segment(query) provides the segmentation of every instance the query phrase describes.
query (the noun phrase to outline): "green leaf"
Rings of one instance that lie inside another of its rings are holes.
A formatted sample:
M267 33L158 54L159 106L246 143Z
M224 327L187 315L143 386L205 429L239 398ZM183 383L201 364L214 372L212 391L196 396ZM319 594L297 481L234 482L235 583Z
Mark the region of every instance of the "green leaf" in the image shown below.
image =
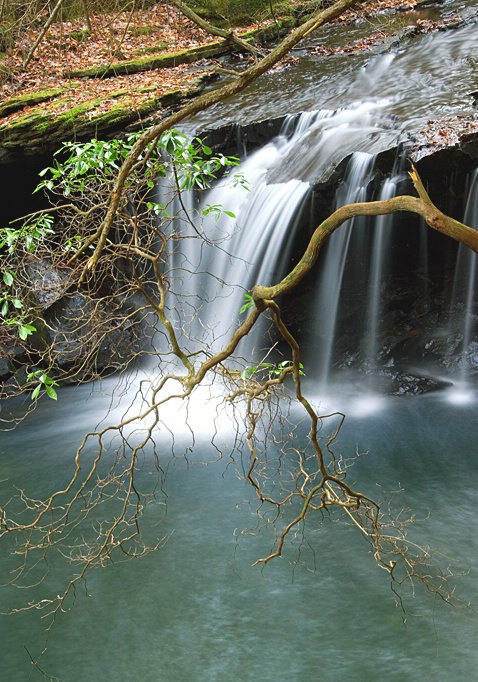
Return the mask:
M252 295L246 293L244 296L245 301L241 308L240 307L239 314L245 313L244 312L255 305L254 302Z
M55 390L51 385L45 384L45 390L48 397L54 400L57 400L57 394Z
M22 340L26 340L32 333L36 331L36 327L32 325L24 323L20 323L18 327L18 333L20 337Z
M3 274L3 280L7 287L8 286L11 287L14 281L14 276L12 272L10 271L5 271Z
M253 373L257 371L257 367L253 366L255 367L249 367L242 371L241 376L244 379L246 379L250 377Z
M39 383L32 392L31 397L32 401L33 400L38 397L39 394L42 387L41 383L40 385Z

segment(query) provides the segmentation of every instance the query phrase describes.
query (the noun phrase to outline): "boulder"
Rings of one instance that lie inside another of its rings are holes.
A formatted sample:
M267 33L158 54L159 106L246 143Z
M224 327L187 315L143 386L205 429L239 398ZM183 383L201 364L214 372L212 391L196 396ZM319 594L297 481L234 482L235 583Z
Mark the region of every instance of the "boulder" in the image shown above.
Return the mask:
M51 342L49 354L57 370L67 373L73 381L82 381L118 371L128 364L138 349L139 341L134 321L125 322L123 318L124 311L112 300L111 304L95 301L77 291L56 301L45 313L45 322L50 334Z

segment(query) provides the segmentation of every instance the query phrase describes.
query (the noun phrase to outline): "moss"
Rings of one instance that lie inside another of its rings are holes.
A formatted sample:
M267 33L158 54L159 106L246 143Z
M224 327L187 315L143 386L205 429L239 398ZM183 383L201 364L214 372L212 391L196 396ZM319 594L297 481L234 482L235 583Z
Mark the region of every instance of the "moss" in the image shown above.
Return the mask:
M0 119L22 109L27 106L32 106L52 99L64 93L65 89L63 88L55 88L53 89L47 89L24 95L17 96L7 100L0 105Z
M138 92L147 94L145 93L153 92L157 90L157 86L156 85L153 85L149 86L139 87Z
M164 55L148 58L141 58L134 60L129 60L115 63L108 66L102 66L68 72L65 77L74 78L93 78L112 77L120 75L126 75L161 68L166 68L189 63L202 59L226 53L229 48L227 41L218 41L207 45Z
M91 35L89 30L87 29L82 29L78 30L72 31L71 32L67 34L67 37L71 38L77 42L82 43L87 41Z
M130 33L135 36L148 36L152 34L155 29L155 27L146 25L141 25L143 26L134 26L130 27Z
M202 59L219 56L228 52L231 44L226 40L219 40L205 45L184 50L150 57L140 57L136 59L125 60L106 65L67 72L65 76L69 78L101 78L132 74L156 69L173 67L182 64L187 64ZM278 22L273 22L268 26L238 34L244 40L253 40L264 42L278 38L278 32L282 35L296 24L296 19L290 15L288 18L282 19ZM154 46L137 51L136 54L156 53L168 46L164 43L159 43Z
M286 34L289 31L296 26L297 22L295 18L286 18L284 19L279 19L276 24L275 22L264 28L260 28L251 30L240 35L243 40L254 40L258 42L266 42L277 39L279 37Z
M0 126L0 146L11 151L20 150L24 154L34 154L38 152L57 148L62 141L75 138L81 140L123 128L130 124L140 125L144 117L161 109L178 104L183 98L197 94L198 88L197 83L187 92L176 90L146 100L139 104L128 99L130 92L123 90L103 98L95 98L64 111L57 111L68 103L69 99L63 98L50 104L48 108L34 110ZM106 100L111 100L112 96L119 101L112 106L95 114L95 109Z
M71 120L83 115L88 112L97 107L105 98L94 98L73 107L67 111L61 114L56 117L56 121L60 123L65 120Z
M124 96L127 96L130 92L128 89L124 88L122 89L111 93L106 97L113 99L117 99Z
M138 115L124 104L118 103L111 108L97 115L93 115L88 121L75 121L75 133L80 136L84 135L93 128L95 135L128 123L136 118Z
M9 148L21 146L25 150L33 139L40 139L51 126L51 122L54 117L52 113L46 113L42 111L35 111L24 115L16 119L4 127L0 128L0 143L4 148Z
M164 42L165 41L161 41L155 44L144 48L138 49L133 51L133 55L134 54L138 56L150 54L155 54L164 51L168 47L168 43Z
M158 97L152 98L143 102L137 110L140 115L143 116L159 110L159 109L164 108L178 102L187 95L182 90L172 90Z
M236 0L189 0L191 5L198 14L210 20L218 25L225 22L230 26L247 25L254 21L271 19L270 0L241 0L241 3ZM281 4L281 9L289 9L288 13L292 15L292 4L284 0ZM277 1L273 0L272 4L276 15L278 12Z
M103 99L99 98L93 99L60 113L55 111L69 102L68 98L64 98L54 102L49 109L38 109L27 113L0 127L0 144L6 148L22 147L24 152L28 152L29 145L39 148L45 148L50 140L54 139L61 140L70 138L74 135L83 116L89 111L93 110ZM91 122L86 119L81 127L91 128Z

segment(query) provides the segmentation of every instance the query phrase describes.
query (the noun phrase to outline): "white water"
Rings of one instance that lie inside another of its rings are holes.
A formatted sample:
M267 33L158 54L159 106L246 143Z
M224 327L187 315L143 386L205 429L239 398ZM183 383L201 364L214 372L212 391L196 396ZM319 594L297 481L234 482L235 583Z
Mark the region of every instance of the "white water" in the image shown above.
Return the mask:
M234 178L227 179L210 191L202 201L201 207L218 206L223 212L221 216L211 215L203 218L201 228L204 238L198 237L183 217L181 231L190 239L183 240L174 254L173 264L174 272L173 290L175 294L171 304L182 324L189 319L188 336L217 349L223 345L228 335L240 320L239 311L244 302L244 293L249 290L253 282L272 283L278 278L281 260L300 215L301 207L309 191L309 184L296 180L278 184L268 184L266 178L268 171L280 165L292 142L283 135L243 161L239 170L244 176L250 189L235 184ZM194 295L200 303L192 312L187 298ZM233 213L237 219L233 220L226 212Z
M380 314L384 297L383 287L385 274L390 256L390 244L392 237L393 216L379 216L374 227L374 237L371 256L370 278L367 310L368 308L367 333L368 341L366 351L367 364L372 367L377 365L378 355L378 336L380 329ZM397 183L392 179L388 179L383 183L378 200L389 199L396 195Z
M245 158L239 170L249 183L250 192L228 180L209 192L201 201L201 208L216 205L236 215L236 221L224 214L219 220L209 217L204 220L201 227L208 242L200 242L191 230L187 233L191 238L178 246L173 263L180 286L172 284L176 294L171 304L183 321L191 317L188 333L217 349L237 323L244 294L256 284L270 285L277 282L290 270L294 244L298 237L306 241L312 230L306 208L311 195L308 182L328 173L330 168L350 157L345 179L337 195L333 208L355 201L365 200L374 169L375 154L390 144L397 144L399 138L391 123L383 120L382 109L386 102L356 102L352 107L334 112L329 111L309 112L285 120L281 134L258 151ZM347 253L351 239L355 250L365 249L360 226L367 223L362 219L356 219L336 232L327 247L327 256L320 279L314 313L320 320L320 329L308 331L315 336L312 343L318 347L321 382L326 385L333 354L336 320ZM256 359L268 350L261 338L265 328L259 327L241 353L256 353ZM192 314L180 303L184 294L195 294L202 303L198 313ZM289 174L298 179L285 180Z
M356 101L383 102L382 114L398 130L416 130L425 125L427 120L444 116L474 114L473 99L468 93L478 90L478 71L474 65L478 51L478 32L473 24L458 30L434 33L377 55L367 51L356 55L338 55L331 59L311 59L304 56L298 66L265 76L249 88L247 98L238 96L203 113L194 120L194 130L204 130L211 126L217 126L217 121L249 123L292 113L325 109L333 111L342 108L350 108ZM319 31L310 38L312 43L320 43L321 35ZM338 25L337 30L343 33L343 27ZM448 3L456 7L458 3Z
M462 358L461 362L463 377L465 379L469 365L468 354L478 354L478 346L473 351L470 347L476 328L476 317L474 311L477 289L477 255L461 244L458 250L455 272L455 279L452 298L452 305L456 308L460 300L463 301L462 315L463 319L462 324L463 335L462 346ZM464 223L478 230L478 169L473 172L464 214Z
M216 341L225 338L230 328L238 323L243 294L255 285L277 282L291 268L294 240L304 243L304 233L310 234L315 225L308 223L306 206L310 196L306 183L318 184L318 192L334 167L351 157L344 182L330 211L343 203L371 197L369 185L375 173L375 158L382 150L398 145L408 128L423 124L435 105L435 115L447 115L463 109L464 93L470 91L475 72L465 68L467 76L463 78L463 65L472 64L478 47L476 25L456 31L433 35L398 51L371 57L361 67L350 72L345 68L336 82L328 72L325 81L306 82L301 98L293 87L294 103L303 102L307 110L287 117L279 136L244 160L242 170L251 184L251 195L244 198L239 191L226 187L215 189L203 202L220 204L237 214L237 222L221 221L204 231L225 250L221 254L204 246L186 259L201 276L192 275L187 290L197 292L206 305L200 316L198 336ZM326 247L327 257L321 262L313 312L302 335L309 340L311 361L324 388L328 383L338 340L337 318L339 307L344 305L342 281L356 277L355 295L369 300L364 319L351 320L347 334L353 334L369 368L379 365L380 316L386 311L381 289L391 263L393 216L374 220L356 220L354 226L344 226L333 235ZM409 254L419 262L423 283L422 298L427 309L430 298L428 268L428 234L426 228L420 230L418 252ZM385 198L396 194L397 183L402 182L406 156L405 151L398 162L399 174L384 179L381 188L375 188L373 198ZM254 336L249 347L241 346L240 354L248 357L259 348L258 357L268 348L260 339L265 331L262 327ZM467 312L463 317L463 348L469 347L475 330L472 315ZM464 274L470 283L463 306L469 312L474 307L474 275ZM464 220L470 224L477 220L473 214L476 175ZM474 266L475 258L468 254L460 256L457 273ZM213 110L227 121L225 110L234 111L234 103ZM286 72L273 79L274 87L284 85L288 77ZM261 85L267 92L271 81L263 78ZM252 104L261 106L264 98L259 95ZM309 78L317 73L309 67L304 77ZM349 87L337 98L337 88L344 88L344 82ZM294 72L295 83L301 82L300 70ZM322 107L338 102L343 105L338 108Z
M338 231L333 234L326 248L324 265L319 279L317 298L317 308L318 330L311 330L314 342L318 344L317 355L319 370L318 376L321 390L325 390L328 383L333 354L340 295L346 263L351 241L357 228L360 218L355 218L346 222ZM348 166L346 177L337 194L334 209L347 204L366 200L367 186L373 166L373 156L363 153L354 153Z
M244 300L243 296L256 284L270 285L277 282L292 268L295 242L305 243L315 226L310 224L307 207L312 195L306 181L327 175L331 157L335 163L348 159L346 171L330 211L342 205L371 198L370 186L377 172L376 165L377 151L390 142L391 129L384 124L381 103L359 102L348 110L312 112L286 119L281 134L262 148L245 158L239 170L250 184L250 192L228 181L210 191L202 201L202 206L217 205L235 214L235 220L225 215L218 220L207 218L202 227L209 243L198 243L197 237L186 240L184 252L180 243L174 260L181 287L172 303L183 321L188 318L188 309L181 306L181 296L194 294L203 305L192 313L188 334L218 350L241 319L239 311ZM302 339L309 347L307 361L324 392L329 382L332 368L337 358L337 345L340 334L353 337L357 353L352 352L351 367L360 355L362 363L371 370L380 366L379 336L381 332L380 318L386 310L386 299L393 292L387 291L384 298L382 289L391 264L394 235L394 215L370 219L361 218L350 221L333 234L316 269L315 299ZM474 303L474 256L461 250L456 270L460 279L469 281L462 325L467 348L474 332L471 313ZM240 346L239 353L246 364L260 360L268 351L270 344L263 325L259 325L248 341ZM421 297L427 309L429 297L427 227L419 228L418 253L410 253L411 262L418 261L423 287ZM338 310L353 306L344 297L344 282L356 298L368 301L363 318L351 318L347 329L338 329ZM381 199L394 196L405 174L397 172L391 177L385 177L374 196ZM471 225L476 221L477 182L475 173L464 218ZM396 161L396 168L404 167L406 151ZM288 173L299 179L285 181Z

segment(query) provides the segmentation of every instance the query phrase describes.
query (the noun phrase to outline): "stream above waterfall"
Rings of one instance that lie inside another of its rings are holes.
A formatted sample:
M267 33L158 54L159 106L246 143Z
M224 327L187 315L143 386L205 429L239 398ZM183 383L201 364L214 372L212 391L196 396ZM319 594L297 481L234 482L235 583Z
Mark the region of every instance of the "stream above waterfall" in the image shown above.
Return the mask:
M322 34L314 34L309 43L298 50L299 64L266 74L248 88L247 98L240 95L218 104L196 116L192 125L196 131L229 123L246 124L319 108L335 110L346 107L357 101L381 102L383 116L393 122L396 129L415 132L429 120L448 116L472 114L476 111L471 93L478 89L478 71L476 64L478 49L478 37L475 23L460 28L407 39L402 43L386 45L382 54L364 50L359 53L311 58L308 54L312 47L328 40L330 34L343 35L343 27L324 28ZM442 12L464 13L477 8L474 2L451 2L442 4Z

